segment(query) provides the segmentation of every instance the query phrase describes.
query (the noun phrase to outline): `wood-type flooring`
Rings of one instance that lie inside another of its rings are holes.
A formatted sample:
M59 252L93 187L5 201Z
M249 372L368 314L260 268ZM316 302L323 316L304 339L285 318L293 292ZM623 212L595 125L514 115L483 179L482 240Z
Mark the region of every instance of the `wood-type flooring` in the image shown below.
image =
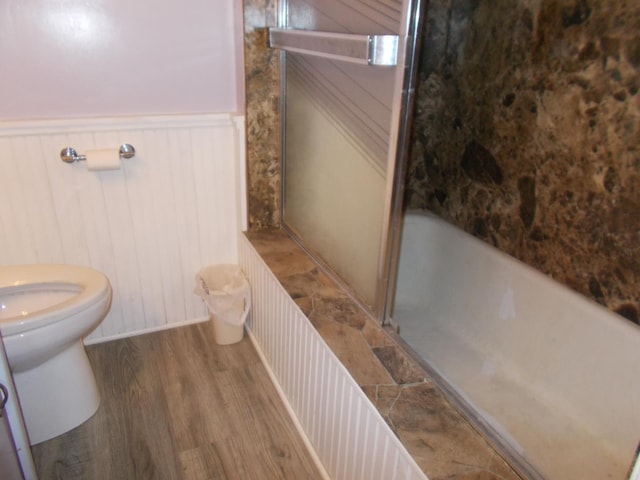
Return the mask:
M69 480L174 480L244 480L299 479L310 480L322 478L297 432L249 339L233 345L219 346L214 343L211 323L205 323L89 346L87 350L102 396L101 406L94 416L76 429L32 448L40 480L60 479Z

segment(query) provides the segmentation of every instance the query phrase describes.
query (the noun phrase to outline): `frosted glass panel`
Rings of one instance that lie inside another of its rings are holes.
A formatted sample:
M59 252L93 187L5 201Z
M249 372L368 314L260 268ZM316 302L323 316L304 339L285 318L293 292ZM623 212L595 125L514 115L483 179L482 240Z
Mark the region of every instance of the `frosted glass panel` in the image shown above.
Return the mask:
M375 306L383 233L386 216L385 205L392 111L397 67L371 67L295 53L286 53L284 200L283 219L286 226L352 288L358 297L373 310ZM288 2L287 28L358 34L399 34L402 2L391 0L376 1L295 0Z
M372 305L375 293L381 229L383 216L385 185L384 171L368 152L305 90L298 77L289 74L287 88L287 109L285 221L305 243L308 247L317 252L359 295L367 304Z
M288 19L290 28L348 33L377 34L397 34L400 30L400 26L404 5L401 0L289 0L287 4Z

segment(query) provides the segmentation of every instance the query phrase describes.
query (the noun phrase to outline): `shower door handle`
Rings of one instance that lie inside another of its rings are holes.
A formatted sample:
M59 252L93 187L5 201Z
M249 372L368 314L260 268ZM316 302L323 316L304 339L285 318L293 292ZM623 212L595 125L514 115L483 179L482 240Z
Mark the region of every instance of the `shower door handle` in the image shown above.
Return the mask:
M287 51L354 63L373 66L397 66L399 35L382 35L348 34L291 29L269 28L269 47Z

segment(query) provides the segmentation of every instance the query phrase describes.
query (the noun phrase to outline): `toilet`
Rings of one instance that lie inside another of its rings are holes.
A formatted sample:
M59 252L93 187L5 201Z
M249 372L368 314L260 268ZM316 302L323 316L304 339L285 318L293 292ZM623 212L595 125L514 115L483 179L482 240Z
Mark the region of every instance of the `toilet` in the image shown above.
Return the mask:
M66 265L39 264L35 265L0 266L0 332L16 388L30 443L33 445L55 437L76 427L92 416L100 405L100 398L93 372L84 348L83 339L98 326L109 310L111 299L111 287L108 280L102 273L87 267Z

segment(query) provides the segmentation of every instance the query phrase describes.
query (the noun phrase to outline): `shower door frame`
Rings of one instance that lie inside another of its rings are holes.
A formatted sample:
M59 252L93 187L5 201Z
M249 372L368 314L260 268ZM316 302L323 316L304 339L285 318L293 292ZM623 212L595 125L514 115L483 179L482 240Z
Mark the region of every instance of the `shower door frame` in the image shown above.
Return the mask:
M280 139L281 199L280 210L281 226L359 305L381 324L395 327L391 318L395 291L402 225L402 211L405 175L409 146L409 141L417 71L417 58L419 47L421 27L428 0L403 0L404 5L399 35L398 50L391 115L391 125L387 158L383 213L377 272L374 304L370 306L361 300L352 287L345 282L318 254L308 247L284 221L286 180L285 176L286 156L285 152L286 98L286 51L280 51L280 106L281 118ZM277 28L286 30L288 17L287 0L279 0L277 11Z
M384 326L393 330L392 337L414 361L422 367L451 402L476 430L482 433L495 449L520 476L534 480L544 480L537 472L469 403L448 381L410 346L399 334L399 327L393 320L392 315L396 290L403 222L403 207L406 171L410 147L410 141L421 38L421 33L428 9L429 0L405 0L409 5L404 13L402 23L406 36L400 36L395 86L401 85L402 89L396 88L391 115L392 119L385 185L384 214L378 263L378 277L376 281L376 302L371 309L359 299L352 288L347 284L314 252L305 246L301 239L282 221L282 228L340 285L351 295L352 299ZM280 53L281 107L283 126L286 109L286 64L285 51ZM282 174L280 215L284 221L285 187L284 175L286 158L282 148L281 153L281 170ZM287 18L286 0L280 0L278 12L278 23ZM285 131L280 128L281 145L285 145ZM640 471L640 455L635 468ZM286 24L279 24L277 28L287 28Z

